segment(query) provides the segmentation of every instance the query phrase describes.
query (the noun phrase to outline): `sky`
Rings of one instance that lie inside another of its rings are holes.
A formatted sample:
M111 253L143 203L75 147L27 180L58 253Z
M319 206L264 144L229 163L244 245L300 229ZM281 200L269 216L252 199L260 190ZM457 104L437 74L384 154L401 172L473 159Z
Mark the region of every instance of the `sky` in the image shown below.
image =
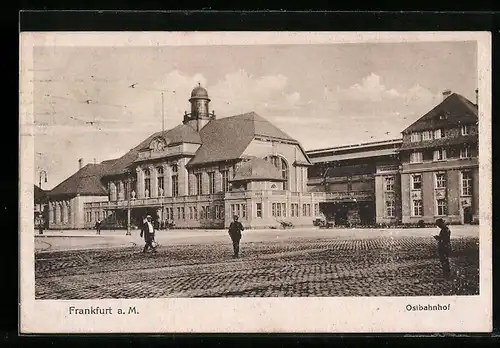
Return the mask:
M40 169L48 172L48 182L43 184L43 189L51 189L78 170L78 159L83 158L86 164L120 157L151 134L162 129L162 92L165 130L182 123L183 113L190 110L189 99L191 90L199 83L207 89L211 99L210 108L220 118L253 111L270 121L300 142L306 150L398 138L401 131L439 103L446 88L475 102L477 83L477 47L475 42L421 42L417 43L370 43L301 45L223 46L86 47L35 47L34 52L34 87L33 91L35 134L35 182L38 183Z

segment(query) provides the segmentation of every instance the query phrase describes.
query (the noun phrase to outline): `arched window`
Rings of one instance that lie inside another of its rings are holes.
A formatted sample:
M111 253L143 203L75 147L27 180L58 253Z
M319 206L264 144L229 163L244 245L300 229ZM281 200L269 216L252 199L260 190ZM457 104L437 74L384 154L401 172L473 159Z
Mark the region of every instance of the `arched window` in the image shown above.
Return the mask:
M157 183L158 187L157 188L158 192L158 196L163 196L164 194L164 171L163 167L158 167L157 170Z
M145 198L149 198L151 193L151 174L149 169L147 167L144 171L144 188Z
M289 188L288 180L289 176L289 172L288 165L285 159L279 156L271 155L273 156L268 156L264 159L271 162L281 173L283 179L286 179L283 183L282 189L284 190L288 190Z

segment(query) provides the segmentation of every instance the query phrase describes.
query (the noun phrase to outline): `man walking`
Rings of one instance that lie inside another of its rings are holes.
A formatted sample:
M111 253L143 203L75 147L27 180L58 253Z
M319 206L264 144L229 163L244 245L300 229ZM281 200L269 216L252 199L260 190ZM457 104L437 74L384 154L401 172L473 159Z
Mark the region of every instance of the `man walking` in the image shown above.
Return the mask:
M450 273L449 256L451 252L451 246L450 237L451 233L450 229L446 225L443 219L436 219L436 226L440 228L440 234L433 237L438 241L438 253L442 267L443 272L443 276L447 279L450 277Z
M143 224L142 228L141 229L140 236L143 237L144 235L145 245L142 253L146 253L149 248L153 251L151 252L156 252L156 250L153 246L152 243L154 242L155 230L152 221L152 217L149 215L147 215L146 220Z
M244 231L243 225L238 221L238 216L234 214L233 221L230 225L229 228L229 235L232 241L234 254L232 258L238 258L239 256L239 244L242 236L241 232Z
M96 234L99 235L100 235L101 229L101 222L102 224L101 220L97 220L95 226L96 230Z

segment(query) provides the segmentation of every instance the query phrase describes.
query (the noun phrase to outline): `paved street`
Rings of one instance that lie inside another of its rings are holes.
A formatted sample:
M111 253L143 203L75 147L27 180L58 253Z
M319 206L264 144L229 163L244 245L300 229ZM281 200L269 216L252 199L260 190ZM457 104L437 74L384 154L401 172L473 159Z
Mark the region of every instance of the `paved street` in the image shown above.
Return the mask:
M241 246L241 258L234 261L229 239L225 231L160 231L157 238L161 245L157 254L142 254L142 242L136 230L131 236L125 236L123 231L105 231L99 236L95 236L95 231L49 232L35 238L36 258L35 265L36 299L91 299L114 298L192 297L345 296L405 296L470 295L479 294L478 226L451 226L453 254L450 260L454 275L452 280L443 280L432 234L437 234L437 229L370 230L366 229L329 229L246 231Z

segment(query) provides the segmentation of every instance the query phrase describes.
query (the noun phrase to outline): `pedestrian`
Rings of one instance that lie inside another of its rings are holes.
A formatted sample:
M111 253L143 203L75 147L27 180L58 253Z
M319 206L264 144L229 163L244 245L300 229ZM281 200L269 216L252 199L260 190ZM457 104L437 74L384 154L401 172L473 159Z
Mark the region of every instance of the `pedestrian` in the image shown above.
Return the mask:
M230 225L228 233L232 241L234 254L232 258L238 258L239 256L239 245L242 235L241 231L245 231L243 226L238 220L238 216L234 214L233 219L233 220Z
M97 220L95 226L96 230L96 234L99 235L100 235L101 229L101 222L102 224L101 220Z
M42 215L40 215L38 221L38 226L39 234L42 235L43 233L44 224L44 220Z
M156 248L153 245L155 234L155 230L152 221L152 217L149 215L147 215L146 219L141 229L140 236L143 237L144 235L145 245L142 253L146 253L149 248L153 251L151 252L156 252Z
M451 251L451 245L450 238L451 232L443 219L440 218L436 220L436 226L441 229L439 235L435 235L434 237L438 242L438 249L437 247L439 257L442 267L443 275L447 280L450 276L450 269L449 258Z

